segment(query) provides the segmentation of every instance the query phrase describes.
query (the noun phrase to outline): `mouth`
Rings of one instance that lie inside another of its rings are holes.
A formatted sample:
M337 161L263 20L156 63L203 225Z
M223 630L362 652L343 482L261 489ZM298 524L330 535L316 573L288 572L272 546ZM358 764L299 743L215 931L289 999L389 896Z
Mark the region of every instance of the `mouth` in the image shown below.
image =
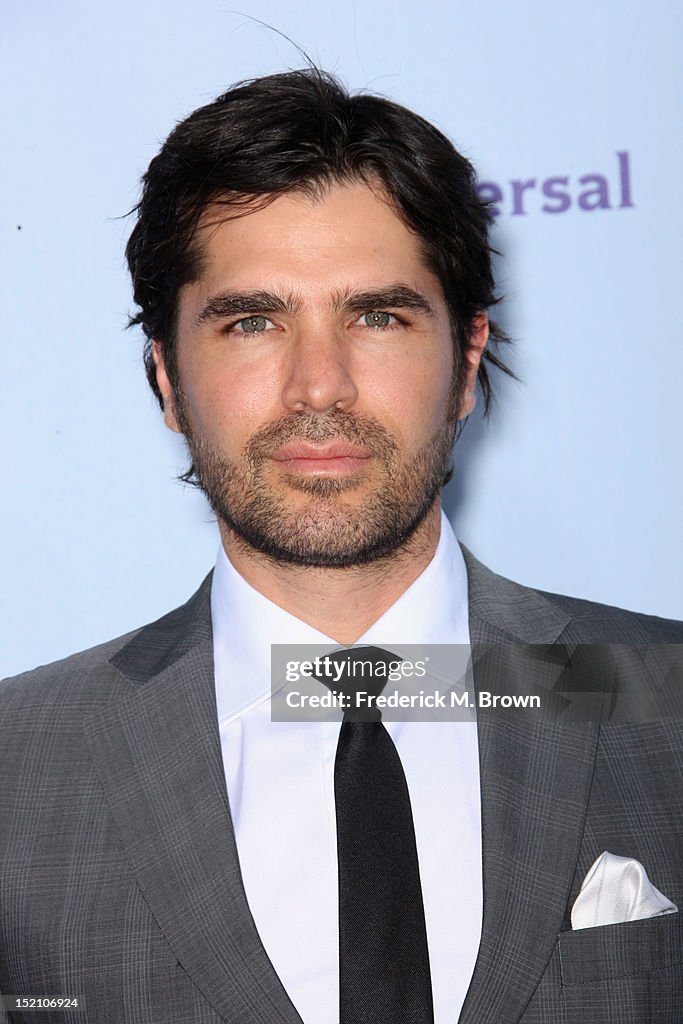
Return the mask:
M317 446L301 442L291 444L277 450L271 457L277 466L290 473L349 475L357 473L364 468L372 457L371 452L350 443L336 441Z

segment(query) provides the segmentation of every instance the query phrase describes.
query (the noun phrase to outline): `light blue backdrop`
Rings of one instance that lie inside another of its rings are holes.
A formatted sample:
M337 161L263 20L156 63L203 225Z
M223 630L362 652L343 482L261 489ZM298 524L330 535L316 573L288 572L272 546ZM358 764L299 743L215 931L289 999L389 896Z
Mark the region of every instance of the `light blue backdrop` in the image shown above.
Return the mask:
M371 88L416 109L448 133L503 195L496 229L501 287L508 297L501 316L518 341L514 364L525 384L504 383L491 425L471 422L459 450L457 475L445 503L459 535L491 568L529 584L659 614L680 617L681 507L680 439L683 362L678 325L681 268L680 5L656 0L630 11L618 0L579 0L571 5L443 2L310 4L307 0L242 0L243 14L208 0L121 0L115 5L72 0L8 0L2 18L2 301L0 305L4 451L2 644L0 674L16 672L133 629L186 599L214 561L218 533L200 496L173 481L184 461L182 448L164 428L142 372L140 336L122 331L131 302L121 254L130 225L119 217L136 202L138 178L175 121L237 80L302 64L294 48L247 17L262 19L286 33L354 88Z

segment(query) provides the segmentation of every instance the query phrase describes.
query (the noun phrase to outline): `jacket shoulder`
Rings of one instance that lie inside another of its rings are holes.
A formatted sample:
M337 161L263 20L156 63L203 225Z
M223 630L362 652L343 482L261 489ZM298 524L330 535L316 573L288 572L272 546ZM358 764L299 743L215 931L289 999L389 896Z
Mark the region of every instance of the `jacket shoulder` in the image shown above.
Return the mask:
M43 707L56 703L62 704L66 700L93 699L98 686L106 677L111 687L118 674L111 664L111 659L133 639L142 629L136 629L116 638L48 664L37 667L0 681L0 717L17 703L24 707L39 705Z
M618 607L529 587L497 574L478 561L465 546L461 545L468 573L470 616L493 626L512 637L532 643L562 642L592 644L674 644L683 643L683 622L636 612Z
M638 612L618 607L559 594L537 591L545 598L568 613L571 618L564 639L575 639L585 643L651 643L674 644L683 643L683 622Z
M48 664L0 681L0 721L12 707L20 706L24 709L59 705L63 708L64 702L83 705L83 709L108 699L129 686L131 674L127 670L128 665L146 654L148 663L153 658L167 658L177 652L183 633L183 627L193 618L200 603L205 613L208 606L211 572L195 594L184 604L150 623L103 643Z

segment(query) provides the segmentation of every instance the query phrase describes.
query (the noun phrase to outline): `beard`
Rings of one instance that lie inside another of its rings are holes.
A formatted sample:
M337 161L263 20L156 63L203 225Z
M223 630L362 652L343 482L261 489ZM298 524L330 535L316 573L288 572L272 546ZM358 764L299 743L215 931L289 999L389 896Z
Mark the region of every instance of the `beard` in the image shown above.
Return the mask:
M406 460L392 435L374 419L344 411L292 413L260 429L249 439L238 461L233 461L194 430L190 422L185 396L179 388L175 394L175 412L192 460L192 468L180 478L201 488L218 520L247 545L277 562L318 568L351 568L389 557L410 539L432 508L452 470L450 463L455 432L454 419L446 420L425 445ZM364 485L366 473L340 477L286 475L274 485L268 478L273 471L272 453L290 441L318 443L335 440L348 441L369 451L382 480L369 485L370 491L362 501L351 504L344 500L344 494ZM310 497L303 508L287 502L287 488Z

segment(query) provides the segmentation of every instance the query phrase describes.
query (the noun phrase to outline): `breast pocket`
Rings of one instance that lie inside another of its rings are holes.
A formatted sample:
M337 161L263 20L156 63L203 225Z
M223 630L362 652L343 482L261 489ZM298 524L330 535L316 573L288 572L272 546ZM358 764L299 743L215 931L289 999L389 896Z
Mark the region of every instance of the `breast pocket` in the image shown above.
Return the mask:
M557 944L563 1000L567 1021L580 1020L610 1024L617 1020L622 1024L678 1024L683 1020L683 916L681 912L656 918L561 933Z

